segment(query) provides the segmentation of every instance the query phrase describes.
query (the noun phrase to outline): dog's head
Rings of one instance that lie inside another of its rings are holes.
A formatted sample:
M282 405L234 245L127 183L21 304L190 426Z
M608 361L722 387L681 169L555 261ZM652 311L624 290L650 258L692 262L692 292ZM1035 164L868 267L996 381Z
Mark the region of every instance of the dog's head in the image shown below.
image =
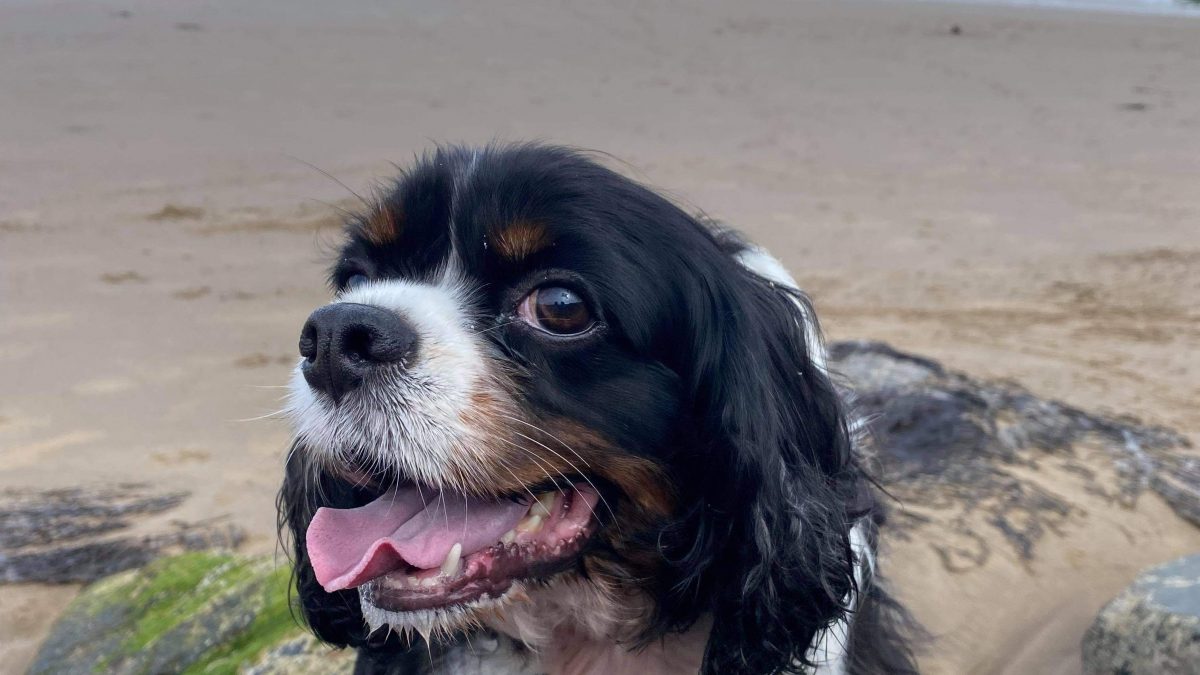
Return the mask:
M333 644L372 645L391 629L451 633L479 622L497 624L541 593L584 591L617 606L640 607L639 616L623 617L631 647L714 616L704 663L710 672L772 672L801 660L814 633L839 617L854 576L848 524L862 509L862 484L851 455L837 398L818 361L811 313L799 292L741 264L752 251L645 188L572 151L542 145L479 149L442 149L418 161L377 204L352 219L331 279L335 300L314 312L303 327L288 411L297 433L280 499L283 522L292 532L301 605L316 634Z

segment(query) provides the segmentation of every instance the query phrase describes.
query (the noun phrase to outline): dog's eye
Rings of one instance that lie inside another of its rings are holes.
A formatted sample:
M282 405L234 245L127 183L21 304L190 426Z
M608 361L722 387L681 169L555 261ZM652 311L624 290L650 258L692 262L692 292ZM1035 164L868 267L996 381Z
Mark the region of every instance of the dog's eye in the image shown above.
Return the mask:
M346 281L345 286L349 291L368 283L369 280L367 276L362 274L353 274Z
M582 298L572 290L557 286L544 286L534 290L522 300L518 307L518 315L527 323L546 332L556 335L576 335L587 331L594 323L590 310Z

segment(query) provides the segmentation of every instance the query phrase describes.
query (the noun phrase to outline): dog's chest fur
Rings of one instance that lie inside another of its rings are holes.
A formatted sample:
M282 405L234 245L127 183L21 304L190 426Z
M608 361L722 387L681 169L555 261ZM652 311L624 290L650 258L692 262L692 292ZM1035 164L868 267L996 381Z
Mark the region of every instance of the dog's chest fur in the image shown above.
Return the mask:
M461 642L437 660L433 672L442 675L459 674L472 675L691 675L699 671L705 637L705 631L693 631L681 636L673 636L637 652L630 652L623 646L613 643L604 643L583 639L567 639L536 654L509 636L490 632L472 637L470 643Z
M440 672L490 673L494 672L545 673L549 675L690 675L698 671L711 624L704 620L682 635L670 635L639 650L629 649L644 625L651 607L647 599L637 594L621 593L595 578L587 582L568 578L543 587L524 589L524 601L510 604L490 622L482 644L477 645L475 638L457 645Z

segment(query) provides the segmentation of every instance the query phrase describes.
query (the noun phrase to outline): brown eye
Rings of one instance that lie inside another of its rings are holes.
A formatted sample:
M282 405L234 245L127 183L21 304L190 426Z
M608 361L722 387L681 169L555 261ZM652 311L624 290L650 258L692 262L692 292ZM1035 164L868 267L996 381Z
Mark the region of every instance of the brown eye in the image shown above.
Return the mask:
M584 332L593 326L594 321L586 303L578 294L564 287L546 286L534 290L522 300L518 308L518 314L525 322L551 334L560 335L576 335Z

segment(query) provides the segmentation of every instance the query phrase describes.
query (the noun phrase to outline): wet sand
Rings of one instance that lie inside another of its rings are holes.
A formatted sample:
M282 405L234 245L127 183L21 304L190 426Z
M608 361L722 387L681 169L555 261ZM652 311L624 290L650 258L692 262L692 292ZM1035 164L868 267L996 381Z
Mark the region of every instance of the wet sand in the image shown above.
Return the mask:
M326 172L361 193L434 141L542 139L600 149L624 160L621 169L743 229L782 258L813 294L830 339L880 338L978 375L1018 380L1039 394L1178 428L1199 441L1200 253L1200 20L929 3L755 1L734 5L675 3L470 8L444 3L301 7L9 2L0 9L0 488L139 480L194 492L176 516L192 520L225 513L251 533L248 550L274 549L273 498L289 433L275 412L303 318L326 297L322 281L341 209L355 199ZM940 639L923 663L931 673L1068 672L1078 669L1078 641L1096 609L1144 566L1200 547L1200 536L1149 495L1128 512L1079 496L1085 516L1028 564L998 554L982 570L955 576L937 566L927 542L895 542L884 562L903 597ZM23 664L71 590L21 586L0 592L0 664Z

